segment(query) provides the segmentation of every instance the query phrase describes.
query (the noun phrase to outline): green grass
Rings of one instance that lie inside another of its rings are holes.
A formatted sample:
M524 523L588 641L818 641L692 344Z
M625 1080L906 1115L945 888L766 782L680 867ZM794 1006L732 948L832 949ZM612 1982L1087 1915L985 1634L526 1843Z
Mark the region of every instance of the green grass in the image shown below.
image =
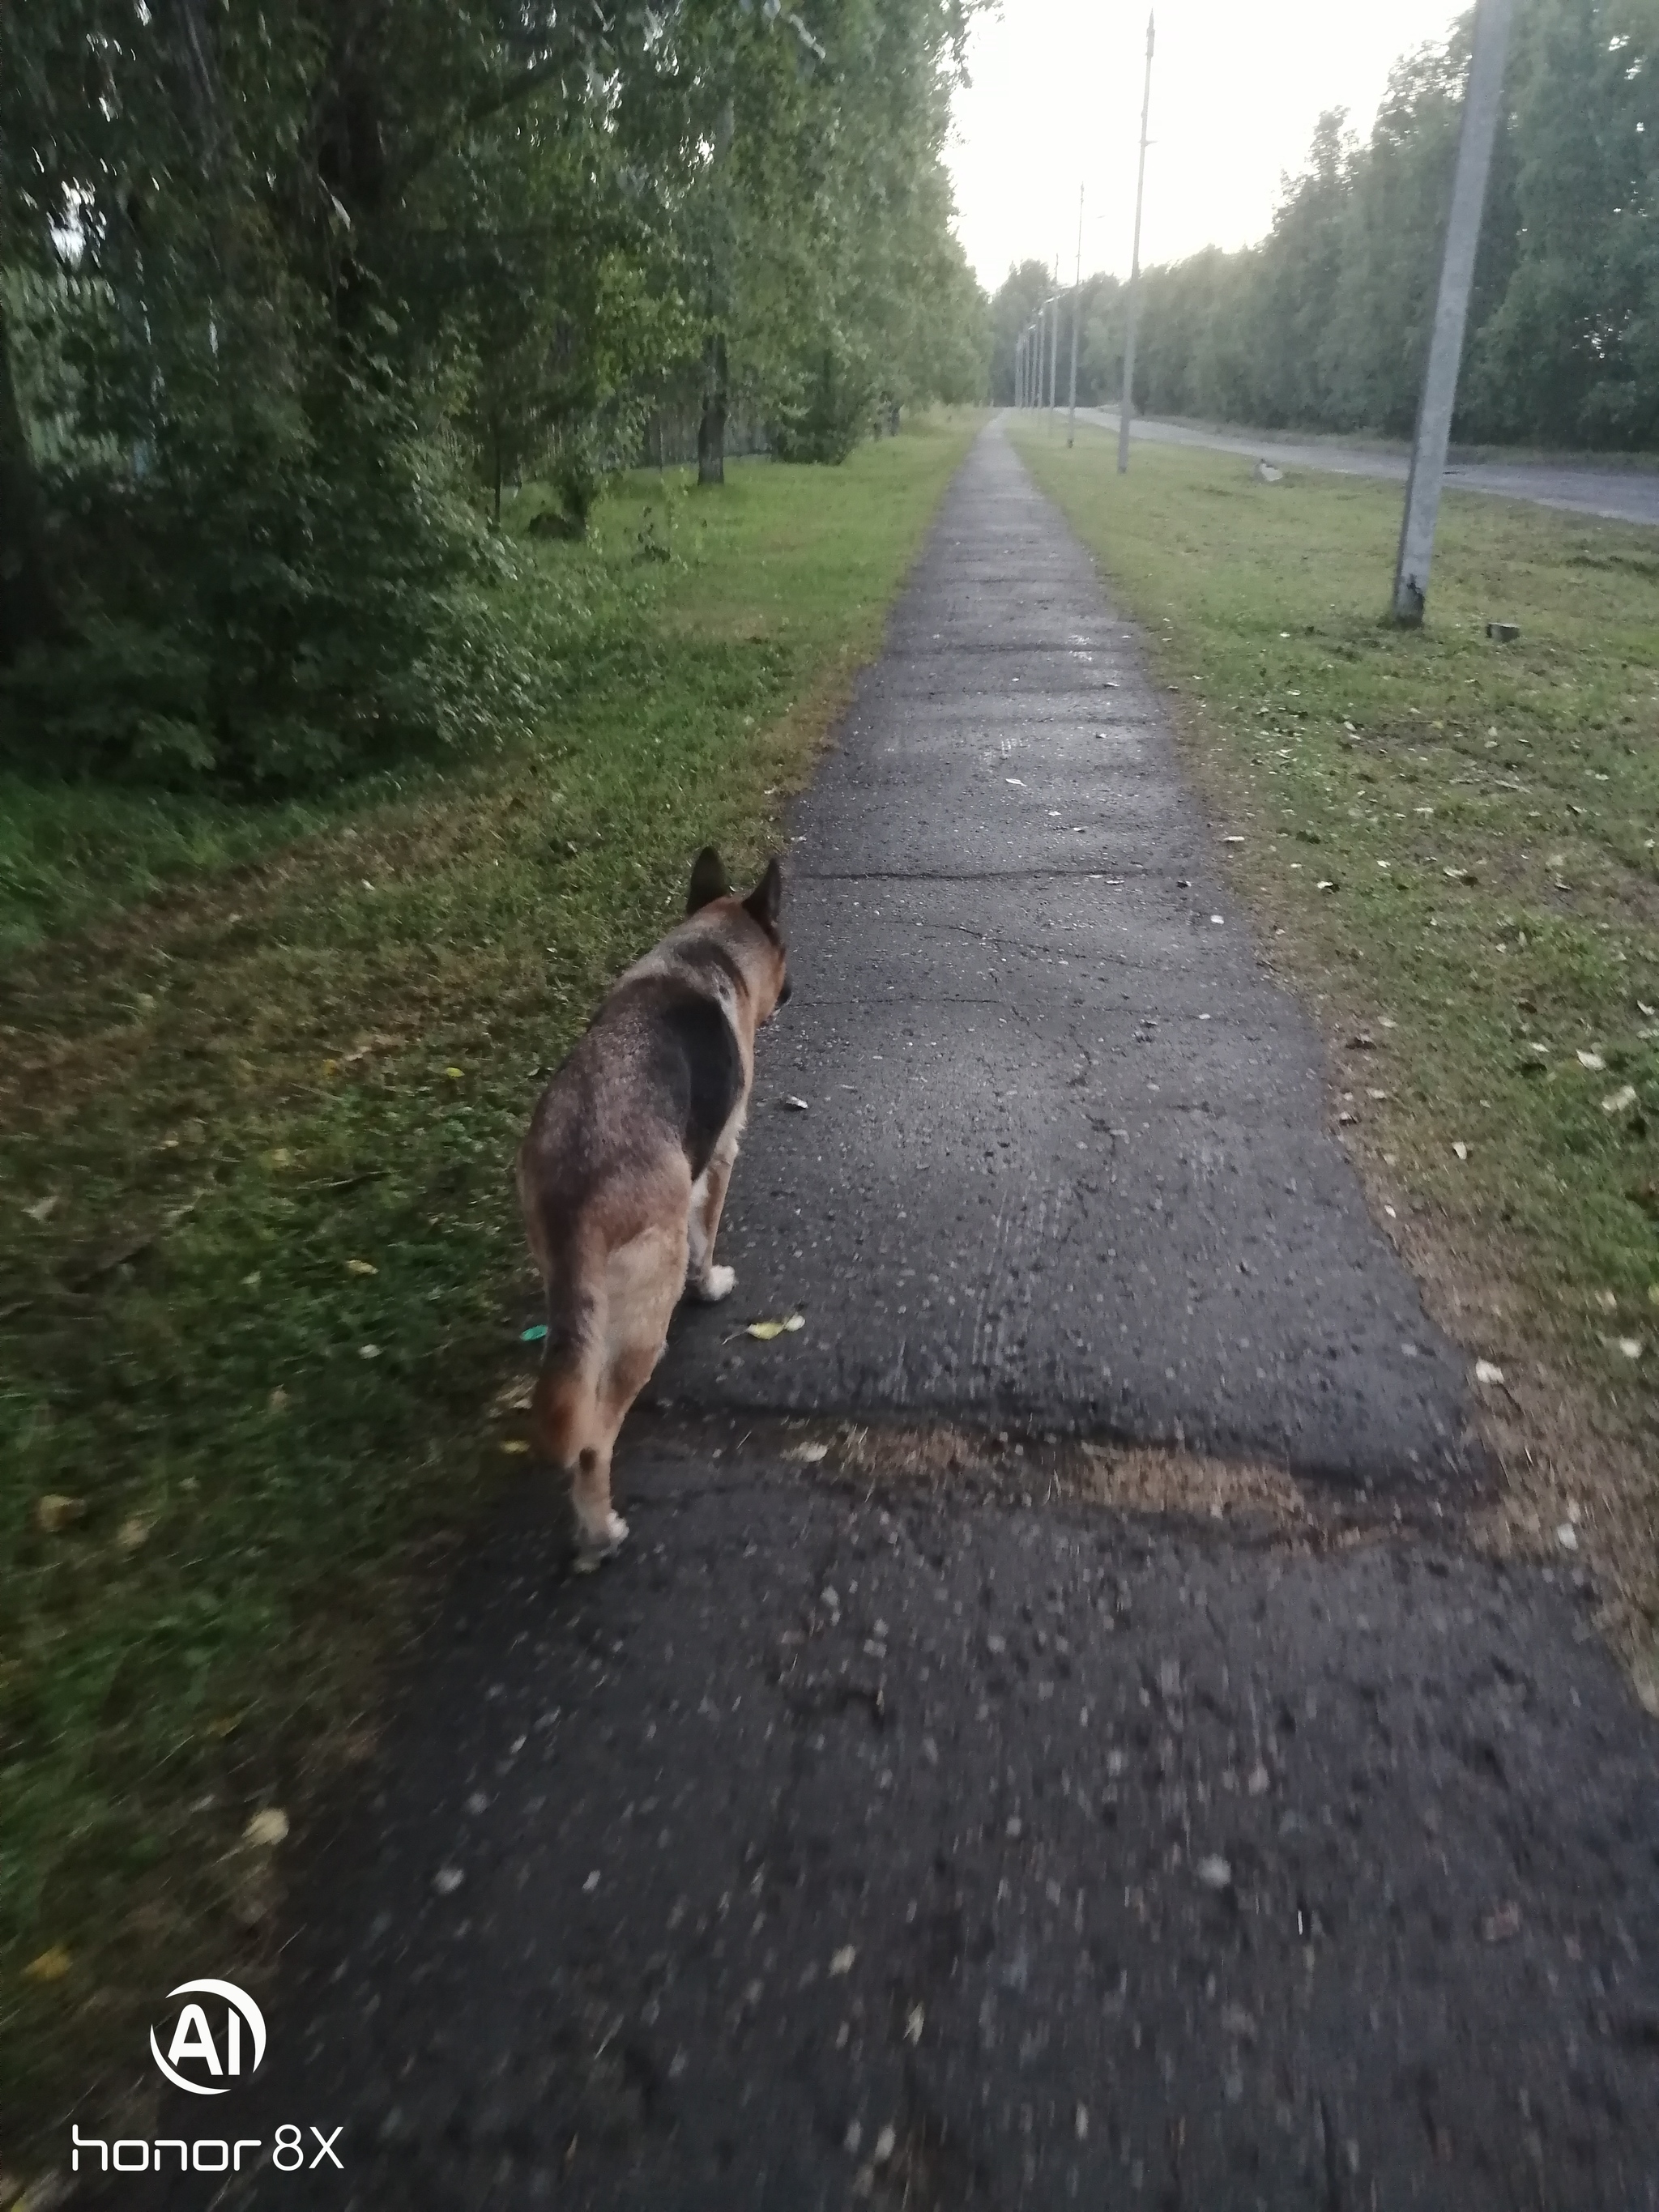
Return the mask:
M1504 1368L1507 1389L1494 1397L1522 1474L1552 1451L1565 1484L1606 1490L1602 1554L1626 1601L1620 1627L1637 1656L1659 1621L1655 1379L1659 1376L1659 534L1474 495L1449 495L1443 509L1426 628L1402 632L1384 623L1400 520L1399 489L1298 471L1273 488L1255 484L1248 459L1172 447L1137 447L1128 478L1116 477L1115 441L1085 432L1074 449L1026 431L1018 448L1089 546L1121 602L1141 621L1218 828L1243 841L1221 849L1274 955L1316 1003L1332 1044L1342 1136L1364 1170L1377 1212L1419 1268L1438 1310L1470 1347ZM1519 623L1518 643L1489 641L1488 617Z
M882 621L975 424L963 417L863 448L841 470L734 467L721 494L640 477L600 510L593 546L538 548L546 587L586 611L570 633L557 714L516 753L420 781L295 841L305 818L96 799L84 820L56 793L12 819L3 913L17 944L37 919L76 916L172 873L167 897L9 957L0 991L0 2168L57 2134L74 2099L115 2095L142 2069L143 2020L183 1968L256 1973L274 1882L270 1853L239 1842L255 1809L302 1811L307 1791L362 1745L380 1663L420 1605L437 1547L526 1463L500 1449L520 1427L500 1395L534 1360L518 1336L533 1302L508 1170L536 1091L612 975L679 912L691 854L707 839L750 870Z

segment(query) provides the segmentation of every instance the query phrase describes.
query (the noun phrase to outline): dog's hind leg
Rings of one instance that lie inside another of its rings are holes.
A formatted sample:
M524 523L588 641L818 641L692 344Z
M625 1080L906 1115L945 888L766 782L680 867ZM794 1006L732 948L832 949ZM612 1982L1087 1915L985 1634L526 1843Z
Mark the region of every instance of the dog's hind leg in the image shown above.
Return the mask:
M729 1295L735 1285L735 1271L730 1267L714 1263L714 1249L741 1133L742 1121L739 1117L723 1133L715 1151L692 1190L689 1229L690 1245L687 1288L692 1297L707 1303L718 1302Z
M584 1565L591 1565L618 1549L628 1535L628 1523L612 1508L611 1482L613 1448L628 1413L659 1360L687 1262L684 1238L662 1231L647 1232L612 1255L607 1272L606 1326L603 1359L596 1377L591 1443L579 1453L572 1488Z

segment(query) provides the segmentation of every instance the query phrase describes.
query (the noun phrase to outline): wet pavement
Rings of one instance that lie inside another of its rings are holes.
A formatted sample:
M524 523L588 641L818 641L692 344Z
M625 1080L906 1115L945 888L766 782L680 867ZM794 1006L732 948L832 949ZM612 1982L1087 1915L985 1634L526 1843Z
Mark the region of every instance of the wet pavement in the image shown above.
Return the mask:
M261 2206L440 2208L1158 2208L1160 2212L1659 2209L1659 1736L1594 1632L1588 1576L1479 1560L1459 1533L1482 1471L1463 1442L1462 1360L1433 1332L1322 1125L1318 1048L1219 896L1127 631L1103 601L1085 557L993 431L966 465L834 756L796 821L793 1002L762 1042L757 1109L731 1200L735 1304L684 1318L659 1396L625 1431L617 1480L632 1541L599 1575L573 1573L564 1502L533 1476L458 1570L441 1616L404 1666L368 1777L297 1832L264 2065L223 2105L165 2113L168 2135L337 2129L341 2171L261 2172L240 2192ZM1086 1501L1046 1470L1071 1431L1200 1443L1298 1469L1307 1514L1132 1515ZM951 1419L1008 1439L924 1476L872 1462L867 1439L885 1416ZM128 2174L88 2201L130 2208L239 2201L205 2175L162 2187ZM801 1310L805 1328L763 1347L729 1341L752 1314Z
M1448 489L1467 490L1644 526L1659 526L1659 471L1645 466L1606 467L1540 458L1498 461L1452 459L1443 479ZM1187 445L1266 459L1273 465L1397 482L1403 489L1410 471L1407 453L1332 440L1298 441L1282 435L1140 418L1131 433L1134 441ZM1079 409L1079 422L1117 438L1120 419L1115 409ZM1055 411L1056 428L1063 423L1063 411Z

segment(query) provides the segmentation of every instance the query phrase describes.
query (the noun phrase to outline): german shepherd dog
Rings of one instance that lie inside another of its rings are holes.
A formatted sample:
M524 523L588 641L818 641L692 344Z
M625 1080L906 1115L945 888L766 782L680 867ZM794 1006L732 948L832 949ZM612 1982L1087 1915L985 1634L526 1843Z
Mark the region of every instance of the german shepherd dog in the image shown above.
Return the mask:
M732 1292L734 1272L714 1261L715 1237L750 1097L756 1031L789 995L786 954L779 930L783 878L775 858L746 899L733 893L719 854L710 847L696 859L684 920L622 975L539 1100L515 1167L530 1249L546 1286L545 1358L532 1398L532 1440L539 1454L571 1474L580 1565L590 1568L623 1543L628 1525L611 1507L612 1446L629 1408L663 1354L670 1317L683 1293L712 1303Z

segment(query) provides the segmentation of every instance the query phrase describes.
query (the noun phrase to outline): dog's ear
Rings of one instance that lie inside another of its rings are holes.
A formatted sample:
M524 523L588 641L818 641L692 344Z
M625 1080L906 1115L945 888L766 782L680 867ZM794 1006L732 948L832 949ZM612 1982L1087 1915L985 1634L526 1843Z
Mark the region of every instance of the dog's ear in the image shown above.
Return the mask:
M775 937L781 914L783 883L779 863L775 857L769 860L760 882L744 902L745 909L769 934Z
M694 914L714 901L730 895L732 887L724 865L715 848L707 846L697 855L692 872L686 909L688 915Z

